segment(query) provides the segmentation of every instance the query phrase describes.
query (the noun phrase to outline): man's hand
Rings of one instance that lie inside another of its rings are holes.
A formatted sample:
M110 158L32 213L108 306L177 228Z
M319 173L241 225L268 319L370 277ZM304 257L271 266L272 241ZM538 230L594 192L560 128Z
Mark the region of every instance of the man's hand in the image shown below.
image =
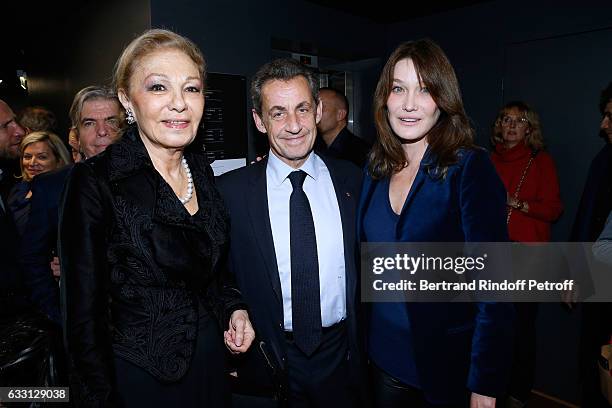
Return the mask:
M473 392L471 395L470 408L494 408L496 405L496 398L486 396L478 394Z
M565 291L561 291L561 301L566 305L569 310L572 310L577 302L578 301L579 293L580 288L578 284L575 284L573 288L569 290Z
M250 162L250 164L256 164L254 163L259 162L264 159L267 155L265 154L262 156L258 156L257 155L256 160Z
M226 346L232 354L237 354L246 352L255 338L255 333L248 316L247 310L237 310L232 313L228 327L228 330L224 332L224 338Z
M50 267L52 271L54 279L55 278L60 278L60 265L59 258L56 256L55 255L50 263Z

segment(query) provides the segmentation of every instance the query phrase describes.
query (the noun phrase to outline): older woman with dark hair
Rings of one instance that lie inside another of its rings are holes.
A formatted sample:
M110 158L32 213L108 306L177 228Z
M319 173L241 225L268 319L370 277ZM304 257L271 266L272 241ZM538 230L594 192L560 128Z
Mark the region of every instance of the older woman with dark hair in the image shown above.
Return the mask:
M255 336L239 292L223 267L228 241L229 227L227 213L214 184L213 174L202 152L187 148L196 136L204 108L205 61L197 46L185 38L167 30L149 30L130 43L117 62L114 79L119 98L126 110L126 119L130 125L120 140L95 157L75 165L65 191L60 227L60 254L63 277L67 346L75 380L74 395L78 406L147 406L216 407L229 405L229 392L224 373L223 339L232 353L246 352Z
M473 145L473 132L465 114L455 73L443 51L429 39L402 43L390 56L379 79L374 98L375 121L378 135L372 150L364 181L359 213L359 228L362 242L489 242L507 240L505 221L505 192L486 151ZM368 316L368 351L373 367L375 405L381 407L467 406L469 400L473 406L491 407L504 391L510 364L508 350L511 344L513 310L511 305L490 303L409 303L372 303Z

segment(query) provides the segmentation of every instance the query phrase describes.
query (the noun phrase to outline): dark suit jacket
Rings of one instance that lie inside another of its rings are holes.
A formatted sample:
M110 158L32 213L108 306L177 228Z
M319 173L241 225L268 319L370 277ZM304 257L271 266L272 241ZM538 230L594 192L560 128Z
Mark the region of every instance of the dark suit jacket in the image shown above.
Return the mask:
M477 393L490 396L499 396L504 393L510 371L512 349L514 308L510 303L413 303L405 303L412 329L417 371L425 396L436 401L458 401L464 396L466 388ZM440 178L428 170L434 167L435 159L429 149L425 155L407 198L397 226L397 242L499 242L508 241L506 222L506 193L486 150L460 150L458 163L449 167L445 178ZM359 233L363 240L362 223L377 183L366 173L359 208Z
M7 203L9 194L15 184L20 181L19 177L21 173L19 162L21 161L18 159L4 159L0 158L0 169L2 170L2 174L0 176L0 195L6 205Z
M218 178L217 185L230 212L231 224L231 239L229 265L235 274L238 285L249 308L250 314L257 336L256 344L238 367L238 379L256 389L278 390L285 384L286 340L284 334L282 294L268 209L266 178L267 159L251 165L225 174ZM343 225L346 278L347 320L349 337L350 359L354 367L351 371L356 377L360 374L361 354L358 335L358 251L355 230L355 214L361 182L361 171L350 163L329 158L323 158L330 173L337 197ZM360 379L354 378L355 384Z
M53 276L49 265L57 245L58 207L65 182L73 167L71 164L56 171L40 175L34 178L31 188L32 194L29 219L26 228L27 233L22 236L20 256L20 261L26 285L29 289L32 302L55 323L61 324L59 302L59 286Z
M369 143L352 133L345 127L344 127L336 137L330 146L326 147L324 142L322 143L318 143L320 153L325 156L350 161L360 168L364 166L367 161L367 156L371 147Z
M17 170L19 169L19 160L12 160L0 159L0 188L0 198L3 204L0 208L0 296L12 296L17 292L21 297L24 293L23 279L17 264L17 255L19 237L15 223L10 211L8 201L9 193L18 180L15 176L15 165Z
M114 381L114 358L118 357L140 367L161 383L179 382L189 369L196 344L200 305L216 316L220 326L226 328L232 311L246 307L223 267L229 236L228 218L221 197L215 188L213 174L204 156L197 152L185 152L191 170L199 207L198 212L191 217L169 186L154 168L136 129L132 127L120 140L95 157L75 165L65 188L60 212L59 251L62 270L62 302L66 343L73 370L75 394L79 393L77 399L88 406L115 406L117 396ZM209 341L221 341L223 335L219 331L219 337Z
M0 306L4 305L8 298L18 297L25 302L25 293L22 274L19 269L16 255L17 251L18 233L11 215L6 211L7 207L6 201L0 197L4 206L0 206ZM0 316L6 314L13 314L16 310L5 307L0 312Z
M570 242L594 242L602 231L609 213L612 208L612 144L606 143L591 162L581 199L578 208L570 236Z

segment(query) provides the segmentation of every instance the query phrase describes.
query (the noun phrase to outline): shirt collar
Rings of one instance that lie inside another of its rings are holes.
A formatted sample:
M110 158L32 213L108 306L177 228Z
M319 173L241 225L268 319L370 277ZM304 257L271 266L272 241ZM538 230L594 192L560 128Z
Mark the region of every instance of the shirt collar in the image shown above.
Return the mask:
M319 172L320 172L318 164L321 159L312 151L302 166L296 169L288 165L278 158L272 150L270 150L268 155L267 172L269 179L274 186L280 186L285 180L291 172L298 170L302 170L310 177L315 180L319 177Z

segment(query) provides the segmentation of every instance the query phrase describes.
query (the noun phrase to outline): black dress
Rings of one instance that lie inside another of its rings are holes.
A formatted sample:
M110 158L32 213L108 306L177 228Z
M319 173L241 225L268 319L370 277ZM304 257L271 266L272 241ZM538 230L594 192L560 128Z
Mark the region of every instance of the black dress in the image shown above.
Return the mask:
M241 296L224 267L229 228L226 210L214 185L214 176L203 155L196 152L184 153L192 172L199 209L193 216L189 214L169 186L154 168L135 127L131 127L118 142L99 155L74 167L66 187L60 212L60 260L62 267L62 305L65 321L65 333L72 369L74 401L83 406L167 406L171 403L181 406L225 406L229 395L225 386L222 335L234 310L245 308Z

